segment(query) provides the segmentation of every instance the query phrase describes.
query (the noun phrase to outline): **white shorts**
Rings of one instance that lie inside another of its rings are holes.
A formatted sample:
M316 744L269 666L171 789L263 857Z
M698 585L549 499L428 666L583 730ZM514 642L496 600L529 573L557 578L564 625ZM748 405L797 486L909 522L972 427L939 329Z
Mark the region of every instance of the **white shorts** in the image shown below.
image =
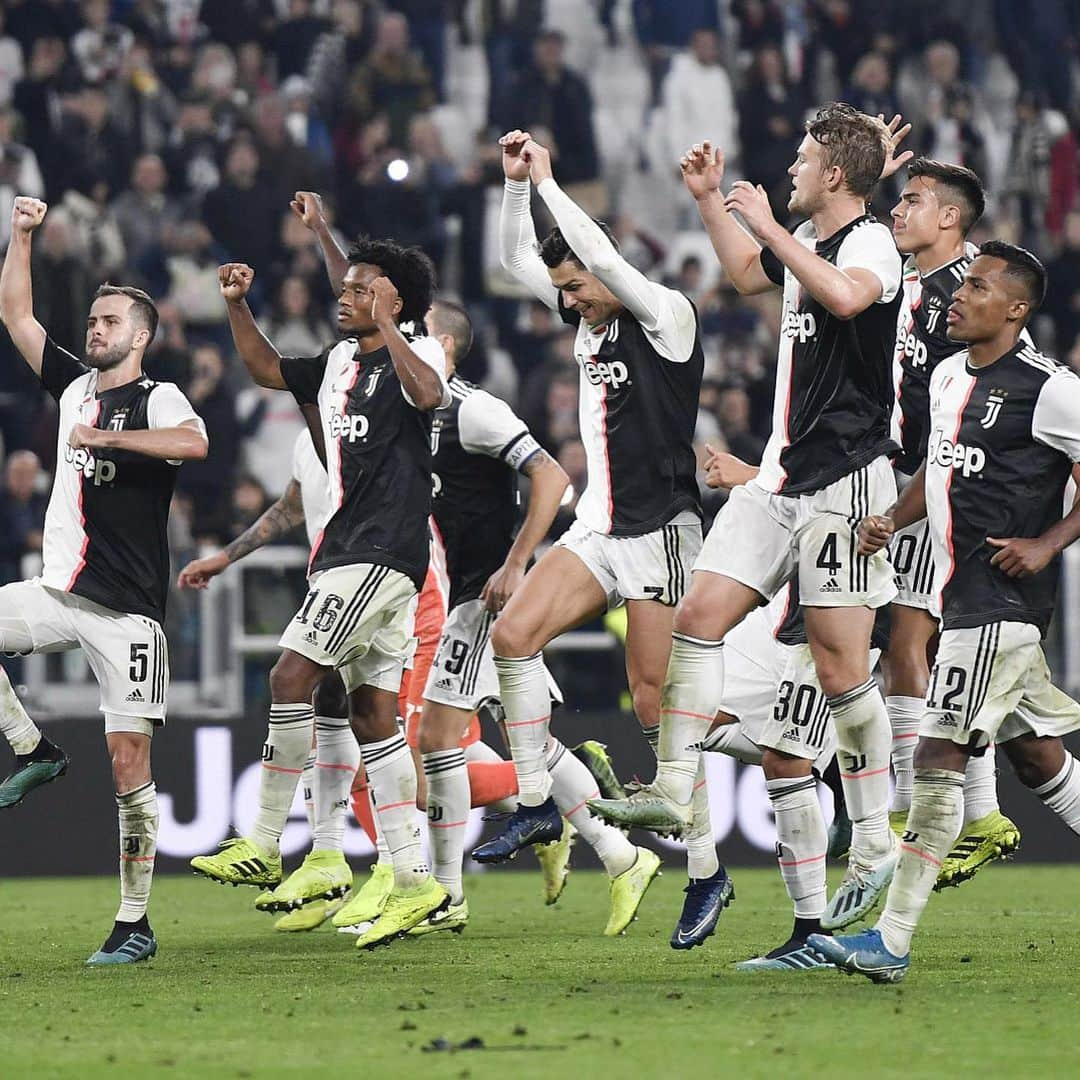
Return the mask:
M892 567L884 549L869 557L857 555L857 525L864 516L882 513L896 501L896 485L888 459L882 457L813 494L786 497L770 493L753 483L735 488L715 520L693 569L729 576L770 599L797 573L801 603L805 606L834 607L851 606L882 607L896 596Z
M790 647L774 639L769 607L761 607L752 612L736 627L726 635L723 649L724 671L724 686L719 711L735 717L746 736L759 746L766 723L771 715Z
M398 694L405 664L414 646L412 631L412 601L417 591L412 581L401 572L385 566L364 563L334 567L312 576L305 602L281 635L279 644L319 664L339 670L349 694L362 684Z
M37 578L0 587L0 652L15 654L63 652L81 647L100 688L100 711L106 714L106 731L129 731L150 734L153 726L164 724L169 677L168 646L162 627L153 619L140 615L119 613L85 598L47 587Z
M447 617L436 655L431 667L423 695L425 700L473 712L487 702L500 700L500 691L489 632L496 616L487 611L482 600L475 599L457 605ZM548 671L547 678L552 701L560 705L563 699L559 687Z
M577 519L554 545L566 548L580 558L605 591L610 609L628 600L656 600L668 606L676 606L688 587L692 570L702 546L702 529L700 520L692 513L684 512L660 529L635 537L615 537L593 531Z
M820 687L809 645L783 646L787 655L785 666L775 690L774 702L766 714L760 737L756 740L759 744L793 756L813 761L824 755L835 753L836 739L826 696ZM876 656L870 660L876 664Z
M924 610L938 618L938 598L934 587L935 569L928 519L924 519L897 531L889 546L889 555L894 572L897 596L893 602L901 606Z
M926 700L926 711L918 733L923 737L946 739L975 749L1030 733L1040 736L1062 736L1080 728L1080 705L1053 684L1042 650L1038 628L1029 623L999 622L977 627L942 631Z

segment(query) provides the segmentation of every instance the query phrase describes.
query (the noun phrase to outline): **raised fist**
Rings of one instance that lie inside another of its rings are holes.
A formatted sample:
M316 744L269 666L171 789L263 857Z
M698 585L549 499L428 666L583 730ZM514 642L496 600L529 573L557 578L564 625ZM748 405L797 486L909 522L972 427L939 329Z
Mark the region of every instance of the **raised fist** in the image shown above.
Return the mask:
M26 196L17 196L14 201L12 213L12 231L28 234L34 231L42 222L47 210L47 204L35 198Z
M236 303L246 297L254 278L254 270L245 264L239 263L229 263L219 267L219 281L222 294L227 302Z

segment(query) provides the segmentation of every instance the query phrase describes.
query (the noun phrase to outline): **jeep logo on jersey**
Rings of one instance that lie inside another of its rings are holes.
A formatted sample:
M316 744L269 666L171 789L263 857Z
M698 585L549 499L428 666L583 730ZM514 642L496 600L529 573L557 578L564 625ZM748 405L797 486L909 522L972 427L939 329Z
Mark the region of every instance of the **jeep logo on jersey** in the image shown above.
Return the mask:
M986 452L982 448L953 442L944 436L940 430L935 430L929 441L928 450L928 460L931 464L959 471L964 478L980 474L986 463Z
M781 331L784 336L795 338L802 344L815 336L817 331L816 320L812 312L802 312L789 310L785 316L782 324Z
M629 370L624 362L618 360L610 362L603 361L590 356L585 362L584 369L588 381L595 386L606 384L616 389L629 381Z
M359 439L365 438L368 434L370 425L367 417L360 415L344 415L337 413L332 413L330 420L330 437L336 439L344 439L351 443Z
M928 352L926 344L920 340L910 329L902 327L898 329L897 340L897 356L901 358L906 357L911 363L913 367L920 368L926 366L928 357Z
M72 449L69 445L65 450L65 460L82 473L85 479L92 480L95 486L113 483L116 477L117 469L115 462L105 459L97 459L85 448Z

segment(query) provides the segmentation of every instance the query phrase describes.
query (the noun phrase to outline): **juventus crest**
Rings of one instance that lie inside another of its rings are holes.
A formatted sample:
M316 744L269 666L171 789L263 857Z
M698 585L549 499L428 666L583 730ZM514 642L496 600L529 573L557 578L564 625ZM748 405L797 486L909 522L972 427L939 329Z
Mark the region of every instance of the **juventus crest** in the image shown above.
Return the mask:
M1001 390L993 389L988 396L986 404L986 413L980 421L980 426L985 429L993 427L997 420L1006 397L1006 392Z

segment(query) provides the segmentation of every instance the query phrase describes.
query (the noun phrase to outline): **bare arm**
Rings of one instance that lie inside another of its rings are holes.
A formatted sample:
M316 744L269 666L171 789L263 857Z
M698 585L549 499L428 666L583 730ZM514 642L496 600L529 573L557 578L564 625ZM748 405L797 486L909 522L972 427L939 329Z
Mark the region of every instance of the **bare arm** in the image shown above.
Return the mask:
M755 234L799 281L806 290L833 315L842 319L851 319L868 308L882 296L882 280L870 270L854 267L842 269L819 256L794 237L785 227L776 222L764 190L745 181L737 181L725 201L727 211L737 210Z
M254 270L243 264L231 263L219 267L220 286L225 302L231 331L237 351L257 385L275 389L288 389L281 370L281 356L259 328L245 299L254 278Z
M250 553L289 533L304 521L300 486L295 479L291 479L284 493L251 525L223 549L211 555L191 561L181 571L178 577L179 588L205 589L211 578L221 573L227 566L240 560Z
M720 451L706 443L708 456L705 462L706 485L714 489L730 490L734 487L747 484L757 476L761 467L751 465L735 455L725 451Z
M427 412L444 406L445 385L433 368L414 352L408 341L402 334L394 318L395 313L400 307L397 290L386 276L375 278L370 289L373 293L372 316L383 336L402 387L418 411Z
M497 612L504 606L523 579L529 560L547 533L558 511L564 493L570 481L562 467L545 450L539 449L525 463L522 470L530 479L531 485L525 518L503 565L489 578L480 596L489 611Z
M12 213L11 237L0 275L0 316L17 349L34 372L40 376L47 333L33 315L31 272L30 264L32 232L41 224L47 208L45 202L20 195L15 201Z
M765 292L777 287L766 274L761 263L761 247L727 209L721 188L724 166L724 153L706 141L689 149L679 161L684 183L693 196L717 257L726 275L741 295L752 295Z
M340 294L348 264L347 255L338 244L325 218L321 196L314 192L298 191L290 203L290 208L304 224L308 228L314 233L319 242L331 285L336 294Z
M208 440L196 421L192 420L175 427L116 431L109 429L100 429L81 424L73 426L68 442L72 448L105 449L124 450L167 461L201 460L206 457L208 450Z

